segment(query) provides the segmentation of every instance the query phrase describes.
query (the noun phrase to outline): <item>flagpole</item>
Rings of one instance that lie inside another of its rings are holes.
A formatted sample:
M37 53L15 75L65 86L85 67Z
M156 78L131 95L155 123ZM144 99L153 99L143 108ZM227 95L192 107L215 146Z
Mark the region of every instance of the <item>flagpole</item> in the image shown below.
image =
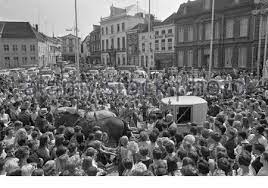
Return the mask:
M76 58L77 74L77 79L79 82L80 78L80 73L79 58L79 45L78 30L77 15L77 0L75 0L75 27L76 43Z
M266 67L265 68L267 57L267 49L268 35L268 18L266 15L266 26L265 41L265 47L264 54L263 69L263 78L264 76L264 71Z
M75 26L76 42L76 56L75 60L76 58L77 74L77 79L79 90L78 88L79 95L78 93L79 97L77 100L77 103L76 109L78 113L79 107L79 102L78 100L81 99L80 92L80 73L79 58L79 45L78 30L77 15L77 0L75 0Z
M210 81L211 78L211 71L212 67L213 53L213 47L214 31L214 22L215 6L215 0L213 0L212 3L212 12L211 27L211 34L210 49L210 55L209 70L209 75L208 77Z
M260 78L260 65L261 55L261 51L262 35L261 37L262 33L262 26L263 28L262 24L263 25L262 21L263 23L262 8L261 6L260 10L260 14L259 12L260 16L259 31L259 35L258 50L257 65L257 76L259 80Z
M150 71L151 57L151 49L150 45L151 37L151 6L150 8L151 4L151 0L149 0L149 18L148 27L149 37L148 35L149 39L149 54L150 54L148 58L148 62L149 60L147 67L148 65L147 69L148 67L148 75L150 75Z

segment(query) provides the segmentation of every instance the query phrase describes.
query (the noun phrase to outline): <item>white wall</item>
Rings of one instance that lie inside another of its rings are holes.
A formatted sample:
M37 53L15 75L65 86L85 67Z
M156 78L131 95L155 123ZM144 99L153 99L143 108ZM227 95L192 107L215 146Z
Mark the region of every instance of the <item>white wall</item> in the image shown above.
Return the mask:
M155 37L155 41L158 40L159 42L159 50L156 50L155 48L155 53L172 53L174 52L175 40L175 25L164 25L160 26L154 27L154 31L155 33L157 32L159 33L158 37L156 34ZM165 49L164 52L161 48L161 40L164 39L165 39ZM172 39L172 50L169 50L168 47L168 39ZM170 29L172 29L172 34L169 34L168 31ZM162 35L162 31L165 30L166 35Z
M113 47L118 51L116 57L116 63L120 62L120 66L121 65L123 64L123 60L125 57L125 66L127 63L127 54L126 50L127 46L127 32L135 26L140 23L144 23L144 19L140 17L130 16L124 15L121 17L106 19L105 21L101 21L101 49L102 51L104 49L101 54L101 59L102 63L106 65L107 63L107 56L109 60L109 54L105 51L109 49L111 49L112 40L113 38L114 43ZM125 29L123 32L122 27L122 23L126 24L125 25ZM114 30L112 35L111 31L111 26L113 25ZM123 46L123 38L125 39L124 50L122 50ZM117 25L119 24L120 28L120 30L118 33ZM118 38L120 38L120 46L118 46ZM106 28L108 28L108 36L106 33ZM106 44L106 40L108 40L108 47ZM102 32L102 27L104 31L104 35ZM103 47L103 43L102 41L104 41L104 45ZM120 47L120 50L117 49Z
M144 57L144 66L148 68L151 68L155 66L154 59L154 37L154 32L149 32L151 33L145 32L147 33L139 33L139 63L141 67L142 65L142 57ZM148 66L146 66L146 55L148 58ZM145 51L143 51L143 44L145 44ZM151 42L151 46L150 48L150 44Z
M11 66L13 66L13 64L16 68L18 66L14 65L15 61L14 62L14 57L18 57L19 59L19 65L22 65L22 57L26 57L27 59L27 64L31 64L35 63L37 66L38 62L38 49L37 40L35 39L9 39L1 38L0 41L0 68L7 68L9 67L5 67L5 57L9 57ZM9 45L9 52L4 52L4 45ZM35 45L35 51L33 52L30 51L30 45ZM17 45L18 51L14 52L13 49L13 45ZM26 45L26 52L23 52L22 49L22 45ZM31 57L35 57L35 62L31 62Z

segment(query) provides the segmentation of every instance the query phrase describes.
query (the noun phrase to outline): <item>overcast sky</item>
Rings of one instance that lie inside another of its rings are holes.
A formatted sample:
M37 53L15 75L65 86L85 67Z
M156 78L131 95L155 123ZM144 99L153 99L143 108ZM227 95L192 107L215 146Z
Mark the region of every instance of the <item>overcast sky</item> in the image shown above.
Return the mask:
M74 0L0 0L0 21L27 21L33 24L38 24L41 31L51 36L54 31L55 36L60 36L70 33L65 30L74 27ZM92 24L99 24L100 18L103 17L109 16L109 9L112 4L117 7L125 7L130 5L137 4L137 0L77 0L78 5L78 27L80 31L79 36L83 39L92 29ZM157 18L162 20L178 10L180 4L189 0L151 0L151 11ZM138 2L140 9L148 10L148 0L139 0Z

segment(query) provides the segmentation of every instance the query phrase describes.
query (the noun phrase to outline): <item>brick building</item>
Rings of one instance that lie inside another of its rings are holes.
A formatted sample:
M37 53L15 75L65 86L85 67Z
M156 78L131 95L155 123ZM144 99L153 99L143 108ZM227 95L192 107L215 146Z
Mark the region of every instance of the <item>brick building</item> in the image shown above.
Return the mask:
M215 12L214 33L213 56L213 62L212 69L215 70L230 70L234 68L239 69L245 69L252 70L256 68L259 26L259 15L255 15L251 12L257 8L257 6L253 0L215 0ZM184 67L204 68L208 69L210 56L211 17L212 0L196 0L194 1L190 1L181 5L177 13L177 16L175 21L176 27L176 61L178 67ZM264 19L264 23L266 23L266 19ZM263 55L263 47L261 53ZM264 36L264 30L262 35Z
M63 61L67 61L73 63L75 63L75 59L76 49L76 40L77 40L76 36L72 35L73 34L68 34L68 35L60 37L60 38L62 41L62 57ZM79 53L81 53L81 40L79 37L78 41L79 39L78 45L79 49Z
M131 29L127 32L127 49L128 65L132 65L139 66L139 33L143 32L148 26L147 24L137 24L136 26Z
M90 53L90 65L100 65L101 63L101 39L100 26L98 25L93 25L93 30L90 34L90 39L88 44Z
M140 23L144 23L145 22L144 18L139 15L141 14L135 14L129 9L124 9L111 6L110 9L110 16L101 19L100 23L101 27L101 60L103 65L114 66L118 67L127 65L127 43L126 39L128 31L136 25Z
M57 59L61 57L61 41L58 39L53 37L49 37L42 33L38 31L38 24L33 27L27 22L0 22L0 68L16 68L36 66L42 67L51 65L56 64Z
M167 67L172 66L175 64L175 48L174 50L175 42L175 35L176 37L175 27L174 20L175 22L176 13L174 13L165 20L164 21L159 23L155 23L155 25L153 29L155 33L155 42L154 40L155 48L154 46L155 54L155 68L158 69L163 69Z

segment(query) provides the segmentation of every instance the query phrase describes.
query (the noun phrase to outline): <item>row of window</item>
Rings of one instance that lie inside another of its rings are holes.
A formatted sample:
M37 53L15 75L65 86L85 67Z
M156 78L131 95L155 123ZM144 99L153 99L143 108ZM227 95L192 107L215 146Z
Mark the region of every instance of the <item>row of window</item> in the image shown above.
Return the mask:
M194 41L193 32L193 28L192 26L189 26L185 27L179 27L178 30L178 42ZM209 40L211 39L211 23L208 23L204 24L199 24L198 27L198 40L204 40L202 39ZM239 21L239 36L242 37L246 37L248 36L249 24L249 19L247 18L241 18ZM225 34L225 38L234 38L234 32L235 22L233 19L230 19L226 20ZM219 39L220 37L220 22L216 22L214 26L214 39Z
M155 51L160 51L161 48L161 51L165 51L166 49L166 39L162 39L161 41L161 45L159 44L159 40L155 40ZM173 50L173 39L167 39L167 50Z
M146 52L146 44L144 43L142 43L141 50L142 52ZM153 52L152 45L152 43L149 43L149 53L152 52Z
M11 50L11 46L13 51L14 52L18 52L18 45L14 45L4 44L3 46L4 52L10 52ZM26 52L27 50L27 45L21 45L21 50L22 52ZM30 45L30 50L31 52L35 52L35 45Z
M100 36L98 35L91 35L90 38L91 41L96 41L100 39Z
M94 44L96 45L91 45L90 47L90 51L93 52L99 51L100 49L100 45L98 44Z
M125 30L125 23L121 23L123 24L117 24L116 31L115 30L114 25L111 25L109 28L108 26L104 28L103 26L101 29L102 36L103 35L114 34L115 32L119 33L120 32L124 32Z
M247 48L245 47L240 47L242 48L238 48L238 60L237 58L238 63L238 67L243 68L245 68L247 65L247 54L248 56ZM209 65L210 55L209 49L205 49L203 52L203 56L201 50L202 49L198 50L198 67L202 67L202 65L206 65L207 66ZM231 46L230 48L225 48L224 55L224 67L227 68L232 68L233 56L234 50ZM193 65L193 50L188 50L187 52L186 50L187 61L187 65L188 67L192 67ZM219 62L218 49L214 49L213 56L213 67L215 68L219 68ZM185 59L184 61L185 55L185 51L179 51L178 54L178 62L180 67L183 67L184 65Z
M121 46L123 50L124 49L126 48L126 41L125 37L122 37L122 40L121 38L117 38L117 41L115 46L115 42L113 38L109 41L107 38L105 42L105 40L102 40L102 50L105 51L103 50L114 49L121 49Z
M122 65L126 65L127 62L126 59L125 55L121 56L123 57L117 56L116 61L116 65L120 65L118 66ZM107 64L111 64L111 60L109 56L107 56L105 57L107 58L103 57L102 58L103 63L107 65Z
M27 63L28 58L26 57L22 57L22 61L23 65L25 63ZM10 63L11 59L10 57L4 57L6 63ZM13 61L16 63L20 62L19 61L19 57L13 57ZM32 62L36 61L36 58L34 57L30 57L30 59Z
M143 67L153 66L153 56L151 56L151 63L149 60L149 56L141 56L140 59L140 63L141 61L140 66Z
M63 39L63 44L66 45L66 44L70 45L74 45L74 39Z
M68 47L68 51L69 53L73 53L74 51L74 47ZM63 52L67 52L67 47L65 45L63 48Z
M167 34L173 34L173 29L168 29ZM162 30L161 33L161 35L165 35L166 34L166 30ZM160 32L159 31L155 31L155 36L159 36Z

